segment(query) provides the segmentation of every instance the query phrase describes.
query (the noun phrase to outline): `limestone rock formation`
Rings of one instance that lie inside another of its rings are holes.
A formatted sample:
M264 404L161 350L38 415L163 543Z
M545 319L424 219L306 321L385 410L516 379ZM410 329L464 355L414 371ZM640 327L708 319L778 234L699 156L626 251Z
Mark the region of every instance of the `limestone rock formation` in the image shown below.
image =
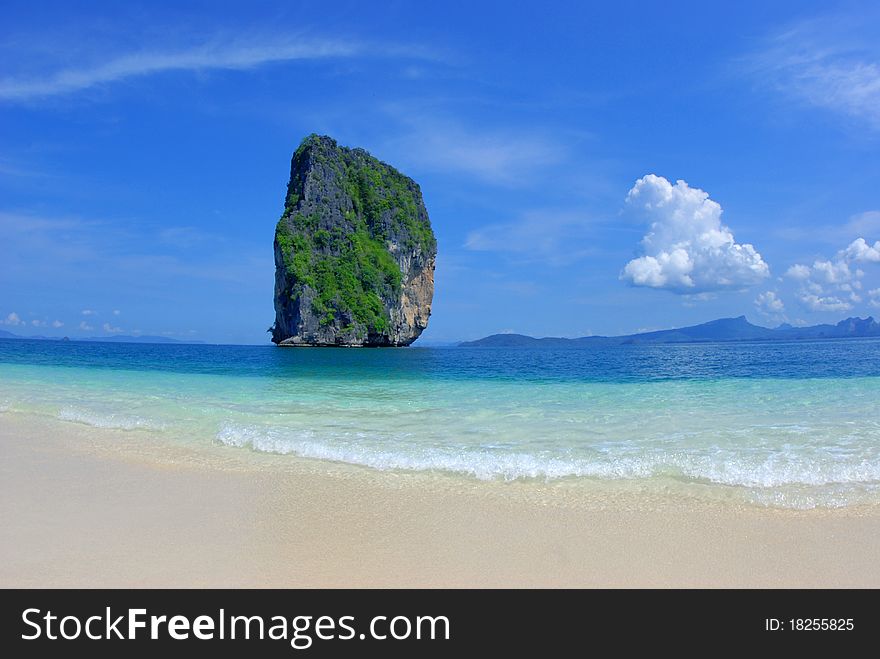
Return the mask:
M330 137L313 135L306 138L294 153L284 210L275 232L275 323L271 329L273 342L281 346L406 346L413 342L427 326L433 297L436 242L419 187L415 182L363 150L341 147Z

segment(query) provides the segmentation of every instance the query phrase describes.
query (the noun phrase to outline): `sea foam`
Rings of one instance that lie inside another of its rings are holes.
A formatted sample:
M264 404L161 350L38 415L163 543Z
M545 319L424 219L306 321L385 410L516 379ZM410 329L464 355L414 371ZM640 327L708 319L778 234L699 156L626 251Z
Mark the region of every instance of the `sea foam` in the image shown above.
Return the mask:
M225 424L215 436L221 444L277 454L287 454L359 465L382 470L444 471L468 475L482 480L557 479L576 477L611 480L616 479L644 479L664 477L687 482L767 490L799 486L880 485L880 460L849 456L832 457L825 453L821 462L811 452L769 452L746 454L715 449L709 452L646 450L640 454L623 455L598 452L589 458L465 448L408 446L402 443L394 448L377 447L375 442L360 442L347 438L319 438L314 432L267 426L261 427ZM774 497L765 494L762 498L769 501Z
M86 409L68 406L61 409L58 414L58 418L65 421L79 423L99 428L126 430L165 430L165 424L153 420L138 416L113 413L104 413Z

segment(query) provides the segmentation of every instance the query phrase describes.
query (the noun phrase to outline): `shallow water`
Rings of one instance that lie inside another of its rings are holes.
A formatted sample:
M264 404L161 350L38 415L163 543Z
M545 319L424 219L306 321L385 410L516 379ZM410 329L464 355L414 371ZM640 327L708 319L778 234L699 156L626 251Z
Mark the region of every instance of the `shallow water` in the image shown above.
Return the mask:
M813 342L601 347L571 350L457 348L429 349L285 349L245 346L107 344L0 340L0 410L48 415L67 422L155 434L169 441L207 447L216 444L351 463L378 469L448 471L479 479L541 479L568 484L629 481L637 484L670 483L767 505L791 507L840 506L880 500L880 340L851 340Z

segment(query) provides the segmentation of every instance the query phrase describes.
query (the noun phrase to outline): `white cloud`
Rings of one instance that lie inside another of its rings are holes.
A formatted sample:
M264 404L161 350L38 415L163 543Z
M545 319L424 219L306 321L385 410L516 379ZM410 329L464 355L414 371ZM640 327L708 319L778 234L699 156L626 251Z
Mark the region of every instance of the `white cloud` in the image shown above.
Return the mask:
M112 312L114 316L119 316L121 312L117 309L114 309Z
M853 275L846 260L841 259L834 262L827 260L818 260L814 262L812 270L812 276L827 284L837 284L842 285L852 281Z
M852 309L852 304L835 296L820 296L812 293L802 292L798 296L799 300L808 308L813 311L846 311Z
M801 264L797 264L792 266L787 270L786 275L788 277L797 280L806 280L810 278L811 274L811 269L807 266Z
M136 77L175 71L246 70L270 63L362 56L379 57L410 57L429 58L430 54L425 49L403 45L374 44L336 39L318 39L292 35L281 40L264 35L231 36L218 34L198 44L107 55L103 55L94 61L55 70L38 77L7 77L0 80L0 101L22 101L71 93Z
M876 241L873 246L868 244L864 238L859 237L850 244L843 252L846 258L854 262L862 262L866 263L871 262L876 263L880 262L880 240Z
M89 309L85 309L80 312L84 316L91 316L96 315L96 311Z
M759 312L769 315L774 315L782 313L785 307L783 302L774 291L767 291L758 295L754 302L755 306Z
M47 325L45 321L37 319L33 319L32 321L31 319L31 325L35 327L44 327Z
M851 266L856 263L880 263L880 241L875 242L873 246L860 237L850 243L846 248L839 250L833 259L816 259L812 266L797 264L790 267L786 274L790 278L802 283L797 297L808 309L815 311L838 311L852 309L854 304L862 303L862 297L857 293L864 287L861 280L866 274L861 268Z
M56 319L51 324L53 328L60 328L64 326L64 323L61 321Z
M12 312L7 315L7 317L1 321L3 325L14 326L24 325L25 323L18 315L16 312Z
M861 11L857 22L847 17L826 17L800 22L773 36L762 50L749 58L749 71L771 87L801 102L862 120L875 128L880 128L880 52L876 38L877 22Z
M84 320L82 321L81 321L79 325L79 329L83 331L90 331L94 330L94 327L90 325Z
M108 322L103 323L103 330L108 333L119 333L123 331L120 327L113 326Z
M665 178L650 174L638 180L627 196L627 204L642 213L651 221L650 230L641 242L646 255L629 261L620 277L633 285L667 289L677 293L690 294L724 289L743 288L759 282L769 276L769 267L751 244L738 244L729 228L721 223L722 208L702 190L690 187L685 181L679 180L673 185Z
M880 288L876 288L868 291L867 295L869 299L869 304L873 307L880 308Z

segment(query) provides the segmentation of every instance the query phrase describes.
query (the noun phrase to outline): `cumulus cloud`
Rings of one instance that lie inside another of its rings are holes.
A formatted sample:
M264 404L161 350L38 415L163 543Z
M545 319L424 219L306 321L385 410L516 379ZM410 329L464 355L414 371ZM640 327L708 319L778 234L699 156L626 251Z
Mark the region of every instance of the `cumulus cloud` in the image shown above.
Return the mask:
M853 262L866 263L876 263L880 262L880 240L876 241L873 245L869 245L865 239L860 237L852 242L843 252L846 258Z
M103 330L108 333L119 333L123 331L122 328L113 326L108 322L103 323Z
M812 311L846 311L851 309L853 305L849 302L833 295L827 296L822 296L808 292L801 292L797 297L806 307Z
M57 329L64 326L64 324L62 321L55 319L52 323L52 327Z
M880 288L876 288L868 291L867 295L869 299L869 304L873 307L880 308Z
M79 329L83 331L91 331L95 328L84 321L85 320L81 321L79 325Z
M840 259L834 262L827 260L818 260L813 263L812 276L825 283L844 285L850 283L853 279L853 273L850 269L849 264L844 260Z
M783 301L778 297L776 292L772 291L767 291L758 295L754 302L756 308L762 313L766 315L777 315L783 312L785 307Z
M96 315L96 311L89 309L85 309L80 312L84 316L91 316Z
M21 319L16 312L11 312L1 321L3 325L13 326L17 326L26 324Z
M650 174L638 180L627 195L627 204L651 221L650 229L642 241L644 255L628 262L620 277L633 285L666 289L677 293L690 294L727 289L743 288L759 282L769 276L769 267L752 245L737 243L731 230L721 223L722 207L703 190L690 187L684 180L679 180L673 185L665 178Z
M855 264L864 263L880 263L880 240L872 245L860 236L843 249L839 250L833 259L816 259L811 266L800 264L792 265L786 272L786 276L801 283L797 298L811 311L843 311L852 309L854 305L863 302L858 292L862 289L862 279L865 275L864 271Z
M811 275L811 270L808 266L797 264L790 267L786 272L786 276L793 279L803 281L809 279Z

